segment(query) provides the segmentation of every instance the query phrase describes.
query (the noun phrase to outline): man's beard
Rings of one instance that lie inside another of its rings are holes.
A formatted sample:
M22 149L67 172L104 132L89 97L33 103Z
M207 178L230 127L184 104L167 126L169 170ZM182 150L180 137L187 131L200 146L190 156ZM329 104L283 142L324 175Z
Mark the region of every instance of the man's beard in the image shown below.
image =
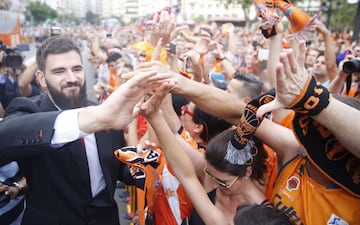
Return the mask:
M79 108L86 106L87 100L86 85L86 81L82 87L81 84L77 82L73 83L66 83L66 85L61 87L61 89L62 89L68 86L79 86L80 88L80 92L76 95L67 96L60 92L54 87L46 81L49 94L54 102L54 104L62 110L72 109Z

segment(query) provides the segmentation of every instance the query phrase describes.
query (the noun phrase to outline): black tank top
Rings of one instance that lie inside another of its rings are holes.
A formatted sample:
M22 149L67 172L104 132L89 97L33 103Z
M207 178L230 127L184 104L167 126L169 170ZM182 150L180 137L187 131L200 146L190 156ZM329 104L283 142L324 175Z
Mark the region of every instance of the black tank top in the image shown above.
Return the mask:
M189 225L205 225L205 224L201 218L198 214L196 210L194 209L192 212L189 222ZM208 196L212 203L215 204L216 200L216 189L215 189L208 193ZM273 207L271 203L269 201L265 200L259 205L264 205L271 208Z
M201 218L198 214L196 210L194 209L192 213L190 218L189 225L205 225L205 224ZM215 204L216 198L216 189L212 190L212 191L208 193L208 196L212 203Z

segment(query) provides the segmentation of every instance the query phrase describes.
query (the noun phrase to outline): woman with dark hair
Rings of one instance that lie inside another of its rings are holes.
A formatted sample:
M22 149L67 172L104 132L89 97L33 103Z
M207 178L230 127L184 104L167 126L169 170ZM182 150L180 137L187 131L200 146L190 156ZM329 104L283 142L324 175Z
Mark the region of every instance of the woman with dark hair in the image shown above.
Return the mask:
M230 221L234 218L237 207L244 204L253 204L268 205L264 191L265 187L266 161L267 155L261 142L255 138L250 141L251 148L249 153L243 152L245 158L249 155L249 159L237 164L229 162L226 158L228 143L234 136L235 130L231 129L222 132L209 141L205 154L206 163L203 169L204 174L203 183L205 190L209 191L208 195L213 204L223 212L227 220ZM198 225L205 224L196 211L193 212L189 222L190 225L194 224Z

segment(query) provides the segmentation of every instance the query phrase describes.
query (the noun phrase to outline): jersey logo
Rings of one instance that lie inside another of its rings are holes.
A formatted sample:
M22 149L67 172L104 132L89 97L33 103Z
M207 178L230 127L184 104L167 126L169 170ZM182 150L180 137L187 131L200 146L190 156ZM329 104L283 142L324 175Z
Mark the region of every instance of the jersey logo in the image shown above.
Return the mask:
M290 190L290 192L294 190L297 190L300 184L300 182L299 178L295 177L296 176L291 176L287 181L287 187L286 187L289 192Z
M349 225L348 223L336 215L334 214L332 214L327 223L327 225Z

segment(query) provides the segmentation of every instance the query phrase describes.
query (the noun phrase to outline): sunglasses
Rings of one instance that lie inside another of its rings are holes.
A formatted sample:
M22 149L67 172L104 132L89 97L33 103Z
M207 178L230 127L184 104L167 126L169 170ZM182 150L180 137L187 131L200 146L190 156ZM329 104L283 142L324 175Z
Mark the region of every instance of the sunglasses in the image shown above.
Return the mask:
M229 184L226 184L226 182L219 179L215 177L206 170L207 168L208 167L204 167L203 171L205 175L209 177L215 182L219 185L227 189L231 189L230 188L235 182L239 177L240 176L236 176Z

